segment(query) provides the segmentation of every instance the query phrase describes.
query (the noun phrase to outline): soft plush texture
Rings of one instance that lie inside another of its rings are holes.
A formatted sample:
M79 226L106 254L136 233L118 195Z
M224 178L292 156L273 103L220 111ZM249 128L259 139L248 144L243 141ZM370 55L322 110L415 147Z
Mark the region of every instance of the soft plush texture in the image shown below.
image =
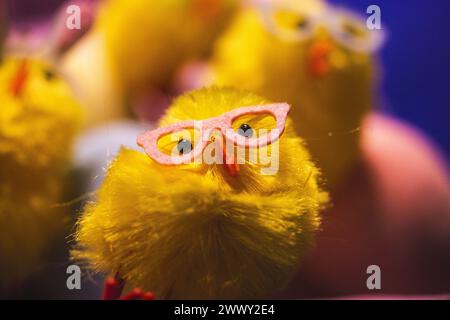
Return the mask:
M82 119L80 108L73 98L67 86L53 71L51 67L42 62L23 57L7 57L0 67L0 219L0 293L18 285L30 273L41 268L41 257L51 239L61 231L66 221L65 216L57 205L60 201L64 186L63 180L73 140Z
M328 195L319 188L320 173L312 162L302 140L294 134L290 120L279 141L280 167L277 175L261 175L259 165L248 163L241 165L238 177L230 177L221 164L170 166L159 165L142 152L124 149L110 165L104 182L98 192L96 201L87 205L79 221L75 239L77 243L72 253L74 260L85 262L85 267L94 271L119 275L126 280L129 288L137 287L154 292L157 298L183 299L242 298L266 297L286 284L298 263L313 243L314 235L320 224L319 210L327 203ZM161 126L189 119L203 119L216 116L238 107L268 103L265 99L249 93L227 88L210 88L192 92L177 98L161 121Z

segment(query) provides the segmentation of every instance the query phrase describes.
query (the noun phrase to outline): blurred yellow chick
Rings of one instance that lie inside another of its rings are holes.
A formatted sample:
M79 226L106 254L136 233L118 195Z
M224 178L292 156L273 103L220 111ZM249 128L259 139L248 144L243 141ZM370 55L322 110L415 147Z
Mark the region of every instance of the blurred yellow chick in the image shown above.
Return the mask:
M90 33L63 58L63 67L72 79L87 107L92 124L126 115L129 111L125 106L141 95L153 90L161 90L168 84L177 68L187 60L201 57L208 53L214 40L227 23L238 4L237 0L107 0L100 8L97 20Z
M380 46L383 37L380 30L370 31L365 25L365 21L360 19L353 14L331 6L325 2L317 0L283 0L281 1L266 1L259 6L251 6L239 13L229 29L218 42L212 60L212 81L219 84L236 85L260 94L274 100L282 100L292 104L291 115L298 133L306 140L313 157L323 170L324 177L333 189L353 165L358 157L359 128L362 119L372 106L376 68L373 53Z
M68 86L53 71L49 66L42 62L28 58L16 57L6 57L0 68L0 239L0 292L18 285L25 276L40 267L39 259L53 236L62 230L65 218L61 212L53 207L59 201L64 185L62 181L70 154L70 147L81 122L81 107L74 101Z
M85 261L88 268L98 272L114 274L125 280L129 288L137 287L154 292L158 299L193 299L246 298L266 297L283 287L296 269L297 264L311 245L320 223L320 209L326 204L328 197L319 186L320 173L312 162L302 140L296 136L288 118L285 131L277 141L263 148L279 162L277 174L265 175L261 173L262 164L245 161L234 171L230 171L227 164L188 164L173 166L159 164L141 152L123 149L109 167L105 180L98 192L96 201L87 205L79 222L76 236L77 246L73 253L74 259ZM217 116L243 106L258 106L269 103L265 98L235 89L213 87L191 92L180 97L172 104L160 124L165 127L186 120L201 120ZM259 114L248 114L234 120L232 129L239 130L244 125L252 130L264 129L271 126L271 117ZM186 139L157 142L161 152L187 143Z

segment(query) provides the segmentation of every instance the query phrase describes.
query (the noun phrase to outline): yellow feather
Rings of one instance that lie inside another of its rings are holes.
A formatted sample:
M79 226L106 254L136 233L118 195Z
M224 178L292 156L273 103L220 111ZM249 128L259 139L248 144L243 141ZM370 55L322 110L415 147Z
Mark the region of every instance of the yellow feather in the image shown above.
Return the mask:
M259 165L248 163L241 165L238 177L229 177L220 164L210 165L169 167L157 164L142 152L123 149L109 167L105 180L98 192L98 199L88 205L79 221L76 236L77 245L72 254L74 259L85 262L86 267L98 272L113 274L117 272L126 280L129 288L136 287L155 292L157 298L186 299L239 298L265 297L284 286L289 280L298 263L313 243L314 234L320 223L319 211L327 203L328 195L319 188L320 173L311 161L302 140L295 135L288 120L286 131L279 141L279 172L275 175L261 175ZM183 95L175 101L161 121L161 126L189 119L206 119L241 106L256 105L269 102L259 96L235 89L212 87Z

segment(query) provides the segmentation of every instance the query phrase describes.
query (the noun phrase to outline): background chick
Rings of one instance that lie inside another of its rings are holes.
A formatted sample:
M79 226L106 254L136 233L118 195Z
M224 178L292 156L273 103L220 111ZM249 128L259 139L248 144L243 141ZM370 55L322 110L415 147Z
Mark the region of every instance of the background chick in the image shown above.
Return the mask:
M164 91L164 87L171 79L176 69L187 60L202 57L210 51L213 41L226 25L238 4L238 0L159 0L150 2L146 0L110 0L104 2L99 11L98 18L90 33L63 58L62 64L65 71L72 78L83 101L87 106L90 120L93 124L128 114L130 110L126 108L142 95L151 95L155 92ZM91 77L94 72L97 77Z
M65 215L53 206L60 201L64 186L62 181L70 154L70 147L81 121L81 109L73 99L68 86L54 74L51 68L43 62L21 57L6 57L0 68L0 177L0 249L1 255L0 274L0 293L17 285L28 274L40 268L40 259L50 240L64 227Z
M339 182L358 157L359 127L363 117L374 103L372 96L376 74L375 62L372 53L365 47L348 46L347 43L366 43L370 30L349 14L336 11L326 18L320 18L328 10L333 10L326 2L316 0L298 1L284 0L268 2L273 4L265 7L251 6L239 13L228 30L218 42L212 60L212 82L229 85L238 84L244 88L275 100L283 100L292 104L291 116L294 120L297 131L306 141L313 156L318 162L324 173L324 177L332 188ZM331 27L324 24L338 18ZM317 26L313 28L316 16L319 16Z
M142 152L123 149L109 167L105 180L98 192L97 200L87 206L80 220L76 236L77 246L73 252L73 258L87 262L87 268L100 272L118 274L131 286L154 292L157 298L183 299L240 298L264 297L283 287L288 281L300 259L311 245L320 221L319 211L327 200L327 195L318 186L319 172L311 161L301 139L294 134L289 120L286 129L279 141L279 169L276 175L261 175L261 165L248 163L242 164L237 177L231 177L221 164L186 165L173 167L159 165ZM264 98L234 89L212 88L192 92L177 99L161 121L161 126L189 119L204 119L220 115L237 107L268 103ZM251 123L256 128L265 122L256 115Z

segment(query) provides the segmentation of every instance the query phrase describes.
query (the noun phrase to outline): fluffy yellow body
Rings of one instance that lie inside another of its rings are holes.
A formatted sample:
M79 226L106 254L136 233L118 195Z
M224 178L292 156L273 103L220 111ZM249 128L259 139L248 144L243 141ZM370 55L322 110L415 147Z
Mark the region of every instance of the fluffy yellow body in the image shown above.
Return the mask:
M73 258L86 262L88 268L101 272L114 274L118 272L129 286L153 291L157 298L185 299L246 298L264 297L283 287L296 269L297 264L313 243L314 235L320 224L319 210L327 203L328 195L319 188L319 171L310 160L303 142L292 130L292 123L288 121L286 130L279 141L279 169L277 175L261 175L259 164L241 164L238 176L230 177L221 165L186 165L175 167L159 165L142 152L123 149L109 168L104 182L98 192L97 200L86 207L76 234L77 246L73 252ZM210 88L192 92L177 99L160 123L166 125L189 119L204 119L222 114L237 107L268 103L259 96L229 88Z

